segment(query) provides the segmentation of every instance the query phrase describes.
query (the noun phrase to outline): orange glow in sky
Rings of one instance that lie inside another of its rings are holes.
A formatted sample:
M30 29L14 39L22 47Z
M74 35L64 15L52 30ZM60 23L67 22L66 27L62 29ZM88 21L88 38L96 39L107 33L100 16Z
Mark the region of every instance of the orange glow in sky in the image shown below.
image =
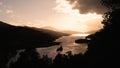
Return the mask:
M80 14L78 10L76 9L73 10L72 7L73 6L75 5L71 5L65 0L34 0L36 1L32 0L18 0L20 1L12 0L2 0L4 1L0 1L0 20L3 21L10 23L10 24L19 25L25 26L38 27L38 28L46 26L50 26L60 30L69 30L83 32L95 31L101 29L103 25L101 23L102 19L103 21L102 15L99 15L94 13L90 14L92 13L84 14Z
M102 20L102 15L95 14L95 13L82 14L81 15L77 9L72 9L72 5L73 7L74 5L75 4L71 5L66 1L64 0L56 0L56 4L57 3L59 4L54 8L59 12L57 13L62 13L66 15L68 15L68 17L62 22L65 22L61 24L65 26L57 25L59 26L55 28L63 29L64 31L64 29L68 30L72 30L76 31L85 32L92 30L97 30L101 28L102 28L103 25L100 23L103 19Z

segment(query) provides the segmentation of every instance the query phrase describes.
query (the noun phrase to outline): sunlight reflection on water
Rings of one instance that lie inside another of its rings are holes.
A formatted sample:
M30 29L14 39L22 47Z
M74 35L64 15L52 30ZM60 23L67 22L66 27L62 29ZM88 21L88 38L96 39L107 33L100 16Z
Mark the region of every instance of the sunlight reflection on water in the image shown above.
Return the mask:
M79 44L75 43L75 40L80 39L86 39L84 38L90 34L72 34L74 35L64 36L63 36L55 40L55 42L61 42L61 44L59 45L49 47L43 48L36 48L36 50L40 55L41 59L43 57L41 56L48 55L48 57L54 59L55 57L58 53L56 50L61 46L63 47L63 50L59 53L63 54L66 54L66 52L71 51L73 55L78 54L83 54L87 51L88 45L87 47L87 43L83 43Z
M89 35L91 34L73 34L70 36L83 36L84 37Z

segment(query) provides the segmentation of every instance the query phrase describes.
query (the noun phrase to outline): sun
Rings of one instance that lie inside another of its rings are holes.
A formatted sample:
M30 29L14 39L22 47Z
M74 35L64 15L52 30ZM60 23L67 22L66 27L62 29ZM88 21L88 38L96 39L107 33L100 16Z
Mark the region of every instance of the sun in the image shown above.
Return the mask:
M64 0L56 0L57 5L58 4L54 9L58 11L57 12L68 16L66 17L65 17L63 21L61 22L63 23L59 22L61 23L54 27L64 30L70 30L83 32L87 32L91 30L97 30L101 28L102 28L103 24L102 26L101 21L103 20L102 15L94 14L96 13L81 14L80 15L79 10L75 9L74 9L71 7L75 5L74 4L70 5L68 1Z

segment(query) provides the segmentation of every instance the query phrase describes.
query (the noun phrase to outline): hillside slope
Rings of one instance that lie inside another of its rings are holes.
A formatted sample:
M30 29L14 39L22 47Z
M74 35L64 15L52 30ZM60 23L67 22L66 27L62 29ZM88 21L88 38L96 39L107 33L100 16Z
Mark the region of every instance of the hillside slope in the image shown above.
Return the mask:
M62 36L67 35L67 34L62 33L58 32L45 29L39 29L31 27L30 27L14 26L9 24L3 23L5 22L0 22L0 42L1 48L14 48L12 47L17 48L30 48L43 47L47 47L58 43L53 42L54 40Z

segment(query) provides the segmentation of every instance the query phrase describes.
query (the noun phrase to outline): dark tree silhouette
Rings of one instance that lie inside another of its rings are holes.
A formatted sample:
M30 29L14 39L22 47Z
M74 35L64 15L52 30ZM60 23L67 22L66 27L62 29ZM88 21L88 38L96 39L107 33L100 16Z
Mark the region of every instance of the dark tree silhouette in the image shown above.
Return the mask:
M89 47L87 52L84 56L87 61L85 61L86 64L92 67L98 68L99 67L103 67L108 66L106 67L111 66L115 66L113 67L120 66L118 64L120 57L119 59L120 46L120 42L119 44L120 40L119 41L120 37L120 1L118 0L101 0L101 2L104 6L108 8L109 11L106 13L105 13L103 17L104 19L102 23L104 24L104 28L94 34L90 35L89 37L91 40L89 44L88 45Z
M120 56L119 57L120 47L120 18L120 4L119 0L101 0L101 4L108 8L109 11L106 13L105 13L103 17L104 19L102 23L103 25L104 23L104 28L97 32L93 34L86 37L91 39L88 44L88 50L85 54L85 55L78 54L73 56L71 53L71 51L67 52L67 55L65 55L58 53L58 54L53 61L54 61L52 64L48 63L52 60L47 57L49 56L45 56L41 59L38 59L37 53L33 50L35 49L27 49L27 51L21 54L21 58L15 63L11 65L11 68L24 68L22 67L31 68L51 68L49 67L58 68L62 68L67 66L68 67L73 67L78 66L75 68L101 68L106 67L106 68L110 66L115 68L115 67L119 66L119 62ZM44 39L42 36L44 35L44 31L42 35L38 30L37 33L35 29L35 33L33 29L28 30L30 29L29 28L21 27L17 27L17 29L16 29L15 25L14 27L9 25L3 24L5 23L0 23L0 42L1 40L0 46L3 46L5 47L3 48L3 47L0 48L0 68L5 68L5 64L8 60L7 58L6 60L9 51L13 52L17 49L11 49L7 46L7 47L3 45L9 45L10 42L5 42L6 40L8 41L12 41L11 38L15 39L14 42L16 39L17 36L17 38L17 39L20 38L20 39L22 42L22 43L26 41L26 39L30 41L30 39L38 39L40 38ZM23 32L23 31L27 33L25 35L24 33L22 34L24 37L27 36L24 41L23 37L22 39L21 37L21 33ZM52 35L50 34L49 36L45 34L46 35L45 37L49 39L49 37ZM20 35L14 34L17 31L20 33ZM30 45L33 45L34 40L33 42L33 40L32 41ZM6 29L8 31L6 31L2 29ZM28 35L28 34L32 32L32 34ZM31 38L28 38L32 36L35 36ZM51 39L49 41L53 39L53 35ZM40 34L41 34L41 36L37 35ZM78 40L78 42L82 42L80 41ZM61 46L60 49L61 50L62 50ZM40 42L39 40L37 43ZM16 42L14 45L17 44ZM16 36L15 36L13 35L18 35ZM27 44L26 42L25 44ZM84 40L83 41L84 43Z

